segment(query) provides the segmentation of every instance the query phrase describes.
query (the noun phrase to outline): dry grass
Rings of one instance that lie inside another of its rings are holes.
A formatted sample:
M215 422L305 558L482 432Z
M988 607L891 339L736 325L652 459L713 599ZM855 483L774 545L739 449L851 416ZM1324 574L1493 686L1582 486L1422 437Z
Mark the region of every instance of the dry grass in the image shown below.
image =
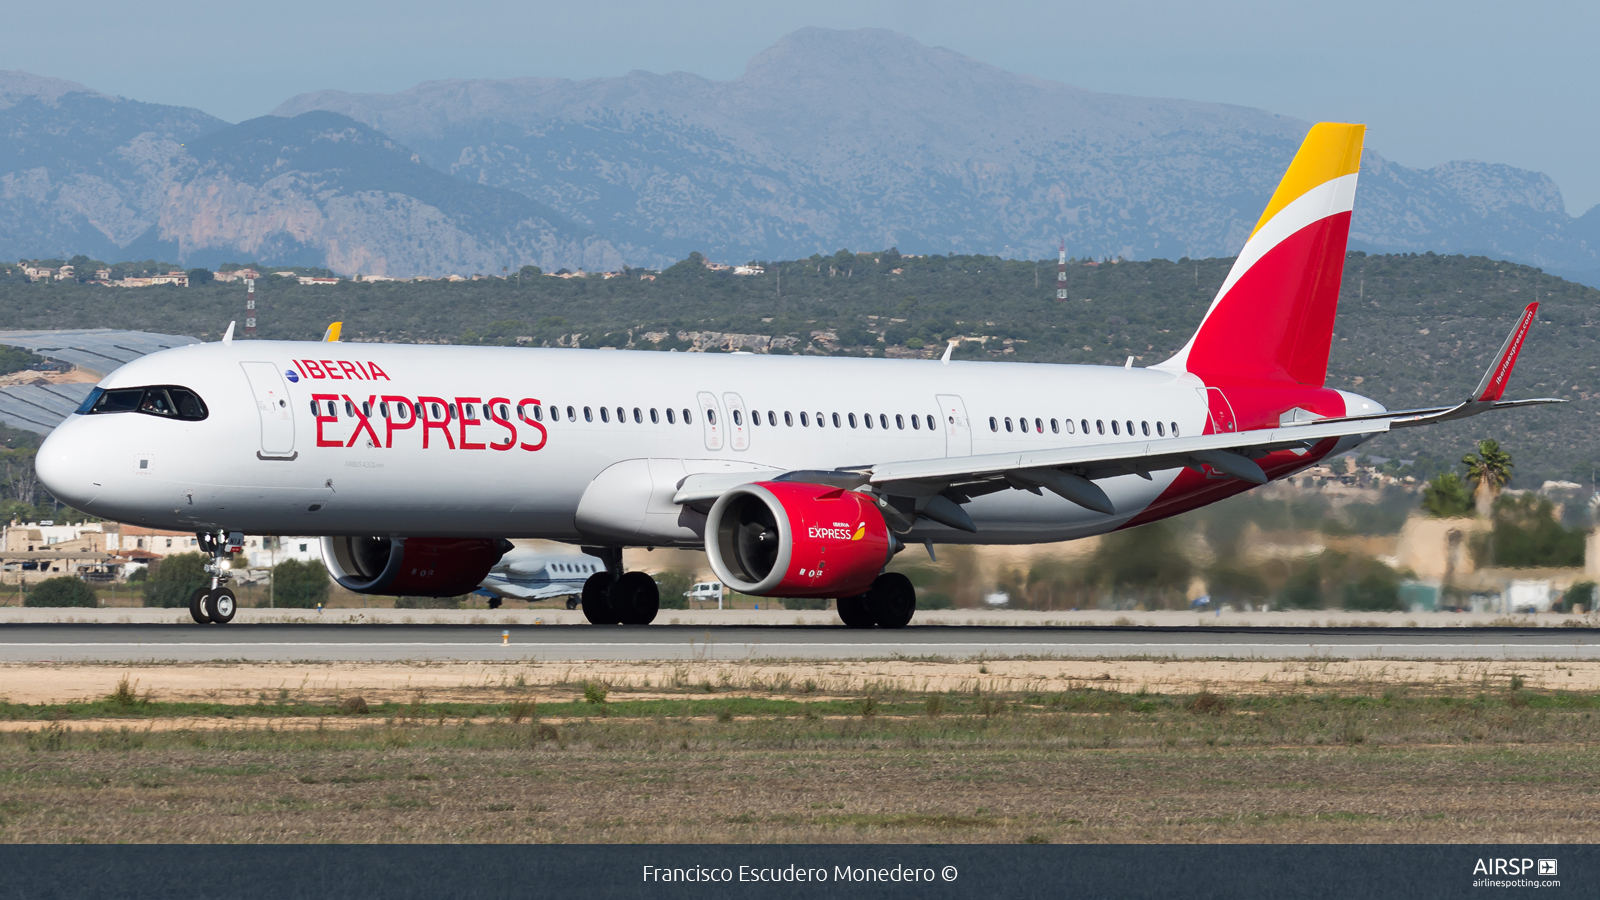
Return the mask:
M471 697L315 697L285 688L249 702L173 702L125 680L91 704L0 704L10 728L0 733L0 841L273 842L307 841L774 842L1201 841L1592 842L1599 839L1600 694L1531 689L1528 678L1395 685L1365 693L1285 683L1273 691L1122 692L1087 686L918 691L885 680L825 695L803 679L753 686L686 677L680 686L622 687L585 672L557 685L508 679Z

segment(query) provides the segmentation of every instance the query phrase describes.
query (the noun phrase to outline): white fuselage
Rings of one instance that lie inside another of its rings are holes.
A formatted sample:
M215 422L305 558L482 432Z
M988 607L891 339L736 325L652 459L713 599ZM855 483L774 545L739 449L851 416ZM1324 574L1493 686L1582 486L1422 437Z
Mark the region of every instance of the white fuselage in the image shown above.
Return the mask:
M159 528L289 534L507 537L646 546L697 545L703 516L671 501L688 474L805 470L1137 440L1161 433L1202 434L1208 417L1203 385L1191 375L1151 369L1002 363L338 343L241 341L177 347L130 362L103 380L102 389L174 384L196 391L209 409L204 421L181 421L133 412L69 416L38 453L38 473L54 496L92 515ZM1118 512L1100 515L1052 495L1009 490L978 497L965 507L979 530L971 535L921 520L907 541L1022 543L1064 540L1112 530L1142 511L1170 485L1178 470L1100 480ZM428 422L398 410L420 405Z

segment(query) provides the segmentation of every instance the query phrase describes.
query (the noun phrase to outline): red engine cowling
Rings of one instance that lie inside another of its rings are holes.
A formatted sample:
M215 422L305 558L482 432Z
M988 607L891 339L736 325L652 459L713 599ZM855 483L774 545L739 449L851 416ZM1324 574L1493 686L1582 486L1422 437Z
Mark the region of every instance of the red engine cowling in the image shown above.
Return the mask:
M492 568L513 545L503 539L406 537L322 537L323 558L328 570L342 587L355 593L437 597L459 596L475 590Z
M741 485L722 494L710 510L706 527L706 548L713 570L729 588L753 595L787 597L841 597L865 593L891 556L895 543L873 499L860 493L816 484L792 482L763 482Z

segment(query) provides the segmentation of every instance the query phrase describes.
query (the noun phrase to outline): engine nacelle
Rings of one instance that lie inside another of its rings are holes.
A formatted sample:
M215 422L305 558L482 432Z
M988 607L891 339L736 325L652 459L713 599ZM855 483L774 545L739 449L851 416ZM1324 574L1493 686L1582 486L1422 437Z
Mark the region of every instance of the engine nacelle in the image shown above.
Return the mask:
M866 591L891 557L896 543L872 498L860 493L817 484L793 482L758 482L735 487L722 494L710 510L706 528L706 550L713 570L729 588L753 595L803 598L855 596Z
M459 596L475 590L493 567L513 545L504 539L404 537L339 537L322 537L322 554L329 572L342 587L355 593L437 597Z

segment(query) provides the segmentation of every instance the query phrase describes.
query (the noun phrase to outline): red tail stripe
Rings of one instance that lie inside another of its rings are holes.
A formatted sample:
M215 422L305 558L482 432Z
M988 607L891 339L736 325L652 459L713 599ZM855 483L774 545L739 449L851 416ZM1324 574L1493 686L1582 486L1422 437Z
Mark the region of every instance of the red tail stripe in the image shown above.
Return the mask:
M1539 303L1535 301L1527 306L1502 358L1497 362L1494 373L1483 393L1476 399L1481 402L1488 401L1496 401L1501 400L1526 336L1536 315Z

